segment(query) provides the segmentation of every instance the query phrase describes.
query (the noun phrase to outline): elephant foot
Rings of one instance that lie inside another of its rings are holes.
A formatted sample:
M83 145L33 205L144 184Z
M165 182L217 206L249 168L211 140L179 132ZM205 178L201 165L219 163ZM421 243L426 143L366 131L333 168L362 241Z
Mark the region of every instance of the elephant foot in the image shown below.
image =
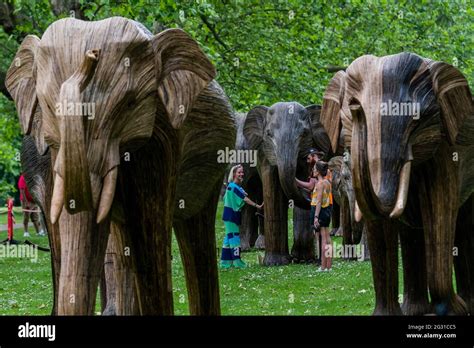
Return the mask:
M455 294L447 301L438 301L435 303L433 303L434 310L436 315L442 316L447 315L468 315L469 312L466 304L462 298Z
M249 243L247 242L241 242L241 247L240 251L243 252L249 252L251 248Z
M271 266L288 265L290 262L291 258L289 254L271 253L266 252L263 262L264 267L265 266Z
M418 300L412 300L405 298L401 307L401 308L403 315L411 316L422 315L428 314L433 312L433 306L429 303L428 299Z
M255 248L259 250L264 250L265 248L265 239L263 234L260 234L257 239L255 243Z
M334 228L330 231L330 235L332 236L336 236L339 230L341 229L342 232L342 228L340 227L338 228Z
M117 315L115 306L114 304L110 304L108 303L106 307L102 313L102 316L115 316Z
M376 306L376 307L372 315L375 316L382 316L403 315L402 311L398 302L395 303L391 305L381 306Z
M470 297L460 295L461 299L466 303L467 308L470 315L474 315L474 298L468 298Z
M291 260L293 263L306 264L311 264L316 262L316 260L314 257L310 257L298 256L291 255Z

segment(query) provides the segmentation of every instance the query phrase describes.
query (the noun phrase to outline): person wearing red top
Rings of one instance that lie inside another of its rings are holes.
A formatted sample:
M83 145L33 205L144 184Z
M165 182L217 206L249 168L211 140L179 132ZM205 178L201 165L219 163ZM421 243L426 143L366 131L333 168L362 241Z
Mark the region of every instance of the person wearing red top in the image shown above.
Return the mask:
M7 200L7 211L8 217L7 217L8 237L8 241L12 241L13 239L13 233L15 221L15 218L13 213L14 199L10 197Z
M41 236L46 235L40 224L39 217L38 208L34 202L28 190L25 179L22 173L18 182L18 187L20 191L20 198L22 206L23 212L24 237L29 237L30 235L28 231L28 225L30 217L34 225L37 234Z

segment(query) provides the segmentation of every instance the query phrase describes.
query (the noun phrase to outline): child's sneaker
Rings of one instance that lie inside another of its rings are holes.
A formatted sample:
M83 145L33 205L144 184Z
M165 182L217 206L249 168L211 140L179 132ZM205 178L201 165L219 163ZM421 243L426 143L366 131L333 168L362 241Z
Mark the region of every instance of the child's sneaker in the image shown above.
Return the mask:
M45 230L41 230L38 234L38 236L45 236L46 235L44 231Z
M325 270L320 267L317 269L317 272L324 272Z
M233 262L233 266L236 268L245 268L247 267L246 263L241 260L242 259L238 259L234 261Z
M30 236L29 232L25 231L27 232L24 232L23 237L30 237Z

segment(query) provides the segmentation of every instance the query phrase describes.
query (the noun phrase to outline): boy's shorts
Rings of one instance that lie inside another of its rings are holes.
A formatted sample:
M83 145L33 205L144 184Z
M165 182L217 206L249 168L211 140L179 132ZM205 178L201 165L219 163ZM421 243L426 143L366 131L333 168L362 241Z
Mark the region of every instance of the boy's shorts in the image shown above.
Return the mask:
M319 221L320 227L329 227L330 223L332 210L332 206L330 204L329 206L325 208L321 208L319 215Z

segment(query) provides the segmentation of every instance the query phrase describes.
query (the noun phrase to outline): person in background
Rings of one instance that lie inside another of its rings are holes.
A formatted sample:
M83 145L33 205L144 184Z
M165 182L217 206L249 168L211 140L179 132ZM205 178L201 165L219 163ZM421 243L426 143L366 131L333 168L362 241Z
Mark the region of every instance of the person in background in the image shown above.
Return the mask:
M241 186L242 182L243 182L244 172L242 165L236 165L230 170L226 192L224 196L224 205L223 218L226 234L224 238L220 264L221 268L226 269L233 267L240 268L246 267L246 264L240 259L240 232L239 228L241 223L241 210L245 203L260 209L262 208L263 204L259 205L248 198L246 193Z
M313 191L312 202L315 200L315 204L314 225L316 229L320 228L321 238L322 238L321 249L321 264L320 271L330 271L332 264L332 244L331 237L329 233L329 226L331 217L332 209L329 198L331 190L331 185L327 178L328 164L322 161L318 161L315 166L318 180Z
M314 167L315 169L316 162L321 161L325 157L325 153L315 148L309 148L305 153L306 161L308 165L308 170L309 174L307 182L301 181L296 179L297 186L312 192L318 180L315 174ZM322 252L321 247L322 243L321 234L316 230L315 236L317 243L318 249L316 263L321 265L321 256ZM328 168L327 175L323 178L327 179L332 184L332 173ZM332 209L333 202L332 188L329 197L329 201ZM313 230L313 218L311 217L311 225L307 227ZM311 209L314 209L313 203L312 199ZM312 212L312 216L314 216L314 212Z
M41 226L39 217L38 208L34 202L28 190L25 179L22 173L18 182L18 187L20 191L20 200L22 205L23 213L24 237L30 237L28 230L28 225L30 217L35 229L38 236L44 236L45 234L44 230Z

